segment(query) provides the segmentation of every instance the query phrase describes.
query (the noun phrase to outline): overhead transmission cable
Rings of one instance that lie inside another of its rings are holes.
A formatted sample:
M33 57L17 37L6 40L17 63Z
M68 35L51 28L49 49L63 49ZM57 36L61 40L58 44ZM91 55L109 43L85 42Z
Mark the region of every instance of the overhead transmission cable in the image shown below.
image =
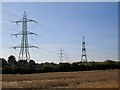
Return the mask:
M37 25L43 26L41 27L46 28L46 30L55 34L58 35L58 36L64 38L62 39L67 39L67 40L76 42L80 42L81 41L77 41L70 38L66 37L63 35L53 30L42 24L37 23L39 24Z
M19 18L22 18L20 16L13 14L9 12L3 11L2 9L2 13L12 16Z
M79 42L81 41L77 41L70 38L66 37L63 35L53 30L42 24L36 23L39 25L44 28L46 28L44 29L55 34L65 39L70 40L75 42ZM12 16L21 17L14 14L4 11L2 11L4 13ZM39 36L37 36L44 39L50 42L57 44L57 43L53 41L43 37ZM69 48L73 48L74 47L70 47L70 45ZM66 46L65 45L65 47L66 47ZM67 46L67 47L68 47L68 46Z
M46 49L40 48L40 46L36 41L31 38L33 42L34 41L39 47L38 49L39 49L52 53L57 53L57 52Z
M61 37L70 41L70 40L75 42L79 42L81 41L74 40L71 38L66 37L63 35L53 30L42 24L36 23L39 25L44 28L48 31L53 33ZM4 11L3 12L4 13L12 16L21 17L14 14Z

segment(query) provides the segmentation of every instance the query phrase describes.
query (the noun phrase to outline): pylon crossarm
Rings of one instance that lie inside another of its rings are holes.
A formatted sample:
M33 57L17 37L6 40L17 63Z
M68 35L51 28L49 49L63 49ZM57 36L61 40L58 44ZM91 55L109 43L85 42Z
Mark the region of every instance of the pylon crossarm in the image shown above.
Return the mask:
M26 48L38 48L40 47L34 46L26 46ZM19 45L17 46L12 47L15 49L17 48L21 48L21 46Z
M29 35L33 34L37 36L39 36L35 33L27 31L27 35ZM17 38L17 35L23 35L23 32L18 32L20 33L12 34L10 35L15 35Z
M27 35L29 35L33 34L37 36L39 36L35 33L27 31Z
M16 51L16 48L21 48L21 46L19 45L17 46L11 47L14 48Z
M17 35L24 35L22 34L24 33L20 32L16 34L12 34L10 35L15 35L17 38Z
M31 45L29 45L28 48L39 48L39 47Z
M33 22L38 23L36 21L31 19L27 19L27 22Z
M18 26L18 23L22 23L24 21L21 20L17 20L19 21L11 21L17 24Z

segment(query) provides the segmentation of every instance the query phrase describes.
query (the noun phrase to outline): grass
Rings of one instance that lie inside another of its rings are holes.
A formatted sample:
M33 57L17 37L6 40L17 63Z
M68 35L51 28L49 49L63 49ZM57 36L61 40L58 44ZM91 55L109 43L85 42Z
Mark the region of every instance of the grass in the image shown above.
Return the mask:
M118 86L118 70L101 70L97 71L87 71L71 72L64 72L48 73L32 74L3 74L2 77L2 87L5 88L39 88L43 89L54 88L117 88Z

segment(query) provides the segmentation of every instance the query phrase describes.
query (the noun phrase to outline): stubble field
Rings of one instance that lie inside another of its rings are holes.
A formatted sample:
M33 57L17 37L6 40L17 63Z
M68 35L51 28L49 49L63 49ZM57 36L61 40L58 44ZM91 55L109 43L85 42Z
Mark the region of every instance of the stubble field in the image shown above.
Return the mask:
M48 73L32 74L3 74L2 77L2 88L38 88L42 89L59 88L118 88L118 70L101 70L97 71L87 71L71 72L62 72Z

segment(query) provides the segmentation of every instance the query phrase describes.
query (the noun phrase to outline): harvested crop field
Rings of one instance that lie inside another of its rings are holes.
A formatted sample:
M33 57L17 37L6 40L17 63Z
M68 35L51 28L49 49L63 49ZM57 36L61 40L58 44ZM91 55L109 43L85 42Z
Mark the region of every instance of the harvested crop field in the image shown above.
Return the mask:
M118 70L100 70L98 71L87 71L71 72L60 72L48 73L32 74L3 74L2 77L2 88L36 88L47 89L49 90L51 88L118 88Z

